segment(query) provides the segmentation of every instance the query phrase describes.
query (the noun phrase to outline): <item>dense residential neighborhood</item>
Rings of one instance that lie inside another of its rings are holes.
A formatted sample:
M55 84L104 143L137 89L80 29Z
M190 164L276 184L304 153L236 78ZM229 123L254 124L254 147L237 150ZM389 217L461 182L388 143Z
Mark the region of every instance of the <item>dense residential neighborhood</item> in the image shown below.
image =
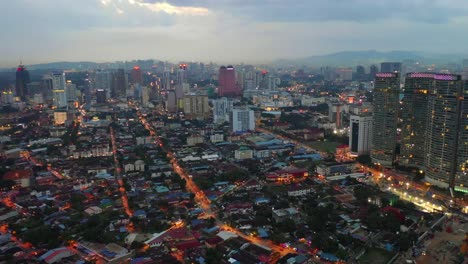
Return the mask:
M277 70L276 75L261 71L260 89L244 88L242 98L236 83L228 83L233 66L220 67L220 87L226 95L212 93L214 86L200 81L211 74L199 71L188 71L183 63L174 76L177 82L174 88L170 80L143 74L137 65L130 72L131 82L120 85L122 71L74 72L66 75L53 73L51 78L60 82L75 93L61 105L56 94L46 94L51 97L24 102L11 101L3 95L0 117L0 172L1 176L0 231L0 260L9 263L231 263L411 263L424 260L428 254L443 246L450 255L438 256L448 261L461 261L468 250L468 241L465 237L466 202L461 195L425 182L422 170L400 163L390 167L373 161L371 155L372 123L372 77L328 79L321 75L307 75L301 70ZM103 78L113 76L112 82L106 79L113 96L108 99L101 89ZM362 131L353 131L354 124L359 124ZM243 73L256 73L245 66ZM250 78L240 83L251 85ZM72 82L81 83L80 91ZM143 81L149 83L147 87L140 86Z

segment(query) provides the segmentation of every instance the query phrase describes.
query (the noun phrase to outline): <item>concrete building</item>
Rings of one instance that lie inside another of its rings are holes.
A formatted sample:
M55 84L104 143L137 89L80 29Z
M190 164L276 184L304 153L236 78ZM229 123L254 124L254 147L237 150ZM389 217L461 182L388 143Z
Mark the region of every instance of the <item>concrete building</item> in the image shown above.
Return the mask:
M468 89L467 82L462 81L460 75L444 74L434 74L434 89L429 93L428 106L427 111L428 115L426 127L427 128L425 146L426 155L424 166L427 180L442 187L454 187L460 191L468 185L468 177L467 173L468 165L468 97L467 93Z
M373 129L372 134L371 157L374 163L384 166L392 166L395 159L395 154L397 130L397 117L399 105L400 78L398 73L387 72L385 73L377 73L375 79L373 105Z
M225 122L229 122L229 120L230 114L233 108L233 101L225 97L219 99L213 100L213 122L216 124L220 124Z
M404 90L404 96L402 100L402 108L401 117L402 121L401 140L400 162L405 165L423 167L426 156L426 149L425 142L427 134L427 120L429 112L429 99L430 95L433 91L434 85L434 73L410 73L406 75Z
M53 105L57 108L63 108L67 106L68 99L67 98L66 87L65 74L63 73L52 73L51 78L52 76L52 85L53 101Z
M208 97L205 95L188 95L183 97L183 110L186 117L186 118L191 119L198 119L202 120L207 118L208 117L210 113L210 109L208 103Z
M233 109L231 115L231 127L233 132L235 133L239 133L256 130L255 129L255 118L254 111L252 110L237 109Z
M239 85L237 85L236 81L235 70L233 66L230 65L226 67L225 66L221 66L219 70L219 88L218 92L219 96L234 97L242 95Z
M54 121L55 125L64 125L67 120L67 111L55 111L54 114Z
M349 148L352 155L358 155L369 154L371 149L372 131L372 126L373 118L369 115L365 116L351 115L350 119Z

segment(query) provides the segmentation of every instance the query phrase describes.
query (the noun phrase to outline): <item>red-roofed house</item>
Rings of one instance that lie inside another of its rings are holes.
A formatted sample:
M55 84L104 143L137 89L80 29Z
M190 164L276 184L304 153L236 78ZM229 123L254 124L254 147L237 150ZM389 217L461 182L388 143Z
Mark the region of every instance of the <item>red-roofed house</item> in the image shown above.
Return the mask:
M32 172L29 170L12 170L14 171L10 171L4 174L3 179L6 180L11 180L16 182L16 184L21 186L22 187L29 187L31 184L31 180Z

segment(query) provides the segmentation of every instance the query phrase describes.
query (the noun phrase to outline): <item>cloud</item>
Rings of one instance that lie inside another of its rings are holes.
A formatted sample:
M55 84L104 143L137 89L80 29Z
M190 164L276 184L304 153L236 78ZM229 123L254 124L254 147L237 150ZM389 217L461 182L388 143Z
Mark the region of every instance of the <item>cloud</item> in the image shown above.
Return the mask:
M13 1L0 1L0 10L7 10L0 17L2 28L2 46L0 50L1 64L14 65L21 59L29 63L64 60L95 60L104 61L139 58L151 58L177 60L194 60L232 62L245 62L268 61L278 58L300 57L344 50L364 50L368 49L389 50L395 49L431 51L465 51L464 43L468 42L468 36L463 34L468 26L468 1L453 0L245 0L61 0L17 0Z
M105 6L111 6L116 9L117 13L121 14L125 13L125 8L128 4L144 8L156 13L163 12L172 15L182 15L205 16L211 12L206 8L202 7L190 6L178 6L172 5L167 2L146 2L142 0L128 0L124 1L112 0L101 0L101 3Z

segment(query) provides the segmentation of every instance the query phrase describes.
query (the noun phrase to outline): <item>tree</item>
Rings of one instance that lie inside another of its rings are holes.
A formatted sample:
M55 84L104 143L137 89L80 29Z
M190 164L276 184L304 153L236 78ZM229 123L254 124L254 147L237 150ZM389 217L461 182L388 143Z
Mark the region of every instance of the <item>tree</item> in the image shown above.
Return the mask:
M208 248L205 255L205 260L207 264L214 264L219 263L221 258L222 258L222 253L214 248Z
M372 161L370 155L359 155L356 159L356 161L364 165L368 165L366 166L372 165Z

